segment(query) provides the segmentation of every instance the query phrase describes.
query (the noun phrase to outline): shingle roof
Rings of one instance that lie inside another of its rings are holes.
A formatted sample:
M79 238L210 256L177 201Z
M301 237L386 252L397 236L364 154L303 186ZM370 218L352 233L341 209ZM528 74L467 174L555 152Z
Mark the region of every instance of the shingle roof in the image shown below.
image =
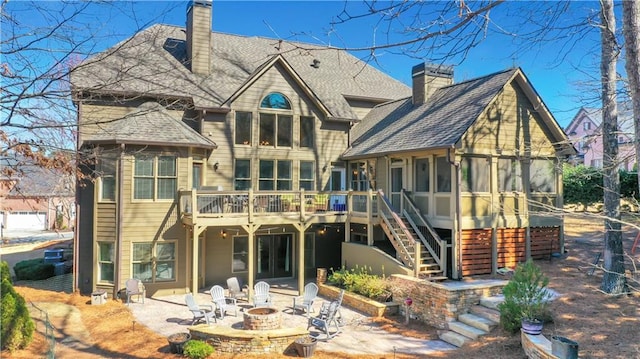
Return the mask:
M620 133L625 135L631 138L635 137L634 133L635 131L634 126L632 105L631 101L618 103L618 128L620 129ZM566 128L566 132L571 132L572 128L580 124L576 122L581 111L584 112L587 117L598 127L600 127L602 123L602 109L600 108L582 107Z
M194 75L184 64L186 57L185 32L184 28L166 25L154 25L106 51L80 64L72 73L72 84L76 90L85 90L186 98L192 98L196 107L206 108L227 107L229 98L260 69L261 65L280 54L335 118L352 119L357 118L343 96L366 97L384 99L396 99L410 95L410 89L405 85L361 61L346 51L309 44L284 41L260 37L249 37L212 32L211 74L207 76ZM318 68L311 66L314 59L320 60Z
M44 167L37 164L31 159L22 157L17 158L5 157L0 157L0 166L6 166L20 169L10 177L0 176L0 180L7 181L15 181L15 185L12 185L7 195L11 197L69 197L74 195L74 176L63 172L55 168Z
M151 144L161 144L210 148L218 147L214 142L202 136L179 119L173 118L163 106L154 102L147 102L142 104L121 119L100 125L102 130L85 136L84 142L91 143L120 143Z
M377 106L359 123L352 130L351 135L353 139L351 147L342 156L348 158L422 149L429 149L449 147L455 144L491 101L514 75L518 69L510 69L479 78L444 87L438 90L423 105L413 106L411 97Z

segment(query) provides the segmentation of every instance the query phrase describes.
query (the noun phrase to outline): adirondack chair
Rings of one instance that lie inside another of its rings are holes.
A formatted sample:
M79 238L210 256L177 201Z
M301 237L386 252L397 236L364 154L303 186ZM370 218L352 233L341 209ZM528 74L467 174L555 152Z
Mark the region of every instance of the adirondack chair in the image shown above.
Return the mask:
M269 293L270 288L269 284L263 281L260 281L254 285L254 290L253 303L254 307L260 307L271 306L272 301L271 300L271 296Z
M127 299L127 306L130 302L132 296L138 296L138 298L142 297L142 303L144 303L144 299L146 295L146 290L144 285L141 280L134 278L129 278L125 283L125 291Z
M309 334L319 340L328 340L334 337L341 332L341 330L336 317L341 304L337 301L332 301L330 304L322 307L319 313L316 317L312 317L308 319L308 325L307 330L312 327L321 331L320 335Z
M317 296L318 290L318 286L314 283L309 283L304 287L304 291L302 296L294 297L293 300L292 311L292 315L295 314L296 309L305 310L308 317L313 310L312 306Z
M210 294L213 302L215 306L215 311L220 312L220 319L224 319L225 314L227 310L233 309L236 317L237 315L237 304L235 298L227 297L225 295L223 286L215 285L210 289Z
M239 299L243 299L248 302L249 298L248 292L245 290L248 286L241 286L239 279L236 277L231 277L227 279L227 288L229 292L229 297L236 299L236 301Z
M197 304L195 299L192 293L187 293L185 296L185 301L189 310L192 312L193 316L192 325L203 319L206 321L208 326L212 317L216 321L215 312L212 306L208 305L201 305Z

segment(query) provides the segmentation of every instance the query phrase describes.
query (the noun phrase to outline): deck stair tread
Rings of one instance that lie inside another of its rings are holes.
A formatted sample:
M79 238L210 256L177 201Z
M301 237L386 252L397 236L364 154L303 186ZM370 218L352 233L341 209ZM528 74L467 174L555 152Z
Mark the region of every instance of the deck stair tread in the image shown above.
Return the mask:
M469 313L465 313L467 314L462 314L458 316L458 321L481 330L485 332L489 332L498 324L484 317Z
M458 333L474 340L483 335L487 334L487 331L482 330L469 325L459 321L455 320L448 323L449 330L454 331Z
M498 310L490 308L480 305L475 305L470 308L470 313L483 317L497 324L498 323L500 322L500 313Z
M445 331L439 335L439 338L444 341L457 347L461 347L466 343L470 341L471 341L471 339L465 336L460 334L453 331Z

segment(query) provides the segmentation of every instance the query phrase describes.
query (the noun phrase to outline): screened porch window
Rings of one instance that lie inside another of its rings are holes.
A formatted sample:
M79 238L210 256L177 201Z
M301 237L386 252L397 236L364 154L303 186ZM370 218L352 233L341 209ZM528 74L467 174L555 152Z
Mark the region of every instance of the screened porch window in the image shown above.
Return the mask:
M463 157L461 161L461 191L466 192L489 192L489 180L490 166L487 158L481 157Z
M437 192L451 192L451 169L449 163L445 157L436 157L436 178Z
M429 192L430 179L429 174L430 168L429 163L429 159L425 158L415 159L415 171L414 169L415 177L415 192Z
M498 172L499 192L522 192L522 178L520 162L518 160L509 158L499 158L498 161Z
M533 159L530 164L530 180L531 192L555 193L556 189L555 170L554 165L555 167L554 161L542 159Z

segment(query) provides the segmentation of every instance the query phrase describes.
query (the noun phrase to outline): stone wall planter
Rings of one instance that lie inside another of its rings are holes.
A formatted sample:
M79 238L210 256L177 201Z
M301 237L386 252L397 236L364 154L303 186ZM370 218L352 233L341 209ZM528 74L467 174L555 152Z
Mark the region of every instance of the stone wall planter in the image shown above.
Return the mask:
M342 304L356 310L364 313L372 317L381 317L387 315L394 315L399 313L399 304L393 302L381 303L369 298L356 294L348 292L345 292ZM337 298L341 289L334 286L323 284L319 284L319 294L332 300Z

